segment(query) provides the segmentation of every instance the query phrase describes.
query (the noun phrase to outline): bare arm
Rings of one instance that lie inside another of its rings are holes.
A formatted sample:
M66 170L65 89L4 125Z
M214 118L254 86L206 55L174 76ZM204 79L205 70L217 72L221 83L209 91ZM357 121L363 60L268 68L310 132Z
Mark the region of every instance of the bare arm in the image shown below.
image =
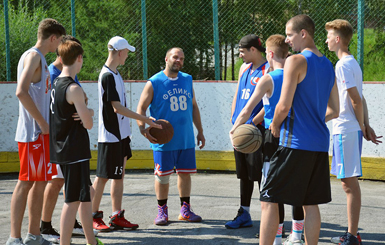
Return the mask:
M284 70L284 77L282 86L281 95L276 107L272 123L271 122L270 128L274 137L279 137L280 133L280 128L282 123L287 116L291 108L294 96L298 83L300 83L306 75L307 66L306 59L301 55L295 55L288 57L285 63Z
M366 132L366 138L364 138L368 141L372 141L375 145L383 142L377 139L382 138L382 136L378 136L376 135L374 130L371 127L369 123L369 119L367 105L365 98L362 96L363 109L364 115L364 121Z
M329 97L326 114L325 115L325 123L339 116L339 100L338 89L335 81Z
M140 99L137 108L137 113L141 115L145 116L148 108L152 101L154 93L152 85L150 81L148 81L145 86L140 97ZM140 120L136 120L139 127L139 129L142 135L146 138L152 143L157 143L155 138L151 136L152 135L148 132L151 127L145 129L145 124L144 122Z
M271 76L266 74L260 80L257 84L255 89L253 93L247 103L238 116L231 130L230 129L230 134L232 134L238 126L245 123L250 117L251 114L254 109L261 100L264 95L265 94L269 92L271 93L272 87L272 81ZM263 121L263 116L262 119Z
M195 92L193 89L193 98L192 102L193 106L193 122L198 131L197 138L197 144L201 150L205 145L205 138L203 134L203 129L201 121L200 113L199 108L197 104L197 102L195 98Z
M34 52L29 53L24 60L24 68L22 72L21 76L17 84L16 95L24 107L28 112L34 119L38 124L43 134L49 134L49 126L47 121L45 120L28 92L30 86L33 81L35 73L40 70L41 62L40 55ZM38 77L41 77L40 73Z
M161 125L158 124L153 121L157 120L152 117L147 117L144 113L144 115L134 112L129 109L121 104L120 101L112 101L111 103L115 113L122 115L126 117L138 120L148 124L152 127L161 128Z
M93 121L92 117L93 111L92 111L88 109L85 101L84 93L81 87L77 85L73 84L68 87L66 93L66 98L68 103L74 105L82 123L83 127L87 129L91 129L93 126Z
M366 139L366 130L364 124L364 115L362 99L357 89L357 87L352 87L347 90L349 96L352 103L352 105L355 115L360 127L363 134Z

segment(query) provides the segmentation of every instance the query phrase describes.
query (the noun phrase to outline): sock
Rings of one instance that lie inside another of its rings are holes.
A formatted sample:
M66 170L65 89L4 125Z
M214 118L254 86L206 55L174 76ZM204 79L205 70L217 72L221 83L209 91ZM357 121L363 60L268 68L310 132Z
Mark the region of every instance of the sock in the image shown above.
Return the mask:
M159 206L163 206L163 205L167 204L167 199L163 199L161 200L157 200Z
M275 239L273 245L282 244L282 235L283 223L282 223L280 224L279 224Z
M190 204L190 197L180 197L181 205L182 206L183 206L183 202L187 202L185 203Z
M304 220L292 220L292 241L297 240L301 240L304 223Z
M248 206L241 206L243 209L249 213L250 213L250 207Z
M118 211L114 211L112 214L112 216L116 215L122 210L116 210Z
M94 216L98 213L96 212L92 212L92 216L94 219Z
M48 222L42 221L41 222L40 230L42 231L43 230L52 228L52 226L51 221Z

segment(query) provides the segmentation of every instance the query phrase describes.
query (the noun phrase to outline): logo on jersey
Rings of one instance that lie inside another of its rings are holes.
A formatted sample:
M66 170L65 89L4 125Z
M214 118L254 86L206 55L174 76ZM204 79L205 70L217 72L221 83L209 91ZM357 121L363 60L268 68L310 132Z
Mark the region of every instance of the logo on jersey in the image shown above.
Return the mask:
M252 86L256 86L260 78L258 77L254 77L250 79L250 83Z
M34 150L36 150L42 145L40 144L36 144L32 145Z
M263 197L267 198L271 198L270 197L268 194L268 189L263 196Z
M45 64L45 71L47 75L46 78L46 88L45 93L47 94L49 90L51 90L50 75L49 71L47 66Z

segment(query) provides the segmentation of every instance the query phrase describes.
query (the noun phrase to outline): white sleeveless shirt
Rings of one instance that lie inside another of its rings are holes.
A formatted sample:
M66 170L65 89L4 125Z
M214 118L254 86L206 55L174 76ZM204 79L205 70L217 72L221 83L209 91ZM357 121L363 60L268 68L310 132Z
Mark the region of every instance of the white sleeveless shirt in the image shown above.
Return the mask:
M44 56L38 49L34 47L24 52L19 61L18 66L17 81L18 79L18 83L24 68L24 61L26 56L31 52L35 52L39 54L41 59L41 80L36 83L31 83L28 92L35 104L45 120L49 123L49 110L51 89L50 78L48 67ZM38 124L35 120L24 107L19 100L19 115L16 133L15 141L20 142L33 142L37 140L41 130Z

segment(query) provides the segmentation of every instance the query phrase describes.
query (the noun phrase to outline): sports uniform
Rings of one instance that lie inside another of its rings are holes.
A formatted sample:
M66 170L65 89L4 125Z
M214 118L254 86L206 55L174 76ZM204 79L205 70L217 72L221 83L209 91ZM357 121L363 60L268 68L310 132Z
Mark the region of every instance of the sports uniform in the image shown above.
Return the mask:
M195 147L193 125L193 91L192 76L182 72L178 72L178 76L174 79L167 77L162 70L149 79L153 88L153 98L149 107L151 116L155 118L167 119L171 124L176 132L170 142L163 144L150 144L153 150L154 162L154 174L160 176L164 176L172 174L175 166L177 173L196 173Z
M239 114L246 105L253 92L258 81L266 72L270 65L266 62L252 72L251 71L253 64L248 65L248 66L243 73L239 82L238 92L236 102L235 109L232 118L232 123L234 124ZM240 179L248 179L252 181L256 181L260 182L261 178L261 174L263 159L262 149L260 148L259 150L253 153L247 154L239 152L234 149L234 153L236 162L236 167L237 177ZM252 120L258 113L262 109L263 105L262 100L254 109L251 114L249 119L246 122L246 124L252 124ZM264 129L263 125L256 125L261 132L263 136L264 133Z
M115 113L111 103L113 101L120 101L121 104L126 107L126 97L124 83L122 78L118 71L116 73L104 65L100 73L98 82L99 100L99 111L98 156L97 170L96 175L99 177L111 179L121 179L123 174L123 161L125 156L128 160L132 155L130 145L130 139L131 131L128 117Z
M18 142L20 165L19 179L25 181L46 181L51 180L53 172L52 164L50 163L49 152L49 140L48 135L42 135L40 127L36 121L19 101L19 116L16 133L15 141ZM18 82L23 71L25 57L32 52L38 53L40 55L41 63L41 79L39 82L30 84L28 92L40 113L47 122L49 122L49 105L51 86L49 81L50 77L48 70L46 61L44 56L38 49L34 47L24 52L19 61L18 66Z
M89 186L91 185L89 167L89 160L91 157L89 136L87 129L84 128L80 121L73 120L72 115L77 112L75 106L68 103L66 97L66 89L72 84L76 84L74 80L70 77L58 77L54 82L52 93L50 122L50 151L51 161L56 164L60 164L62 168L65 181L65 202L69 203L75 201L90 202L90 190Z
M337 63L335 69L337 80L337 84L339 95L340 112L339 117L333 120L333 157L331 171L332 174L337 176L338 179L353 177L361 177L362 175L361 157L362 147L362 140L363 136L358 122L355 115L351 100L348 94L347 90L351 88L356 87L361 98L362 98L362 72L359 65L352 55L342 57Z
M330 202L331 196L330 181L328 159L329 137L329 132L325 122L325 115L330 93L334 84L335 76L332 64L325 56L319 57L310 51L306 50L300 54L306 58L307 66L306 77L297 86L293 100L292 106L287 117L282 123L280 133L280 146L271 159L271 164L266 183L262 190L260 197L260 201L289 204L294 206L313 205Z

